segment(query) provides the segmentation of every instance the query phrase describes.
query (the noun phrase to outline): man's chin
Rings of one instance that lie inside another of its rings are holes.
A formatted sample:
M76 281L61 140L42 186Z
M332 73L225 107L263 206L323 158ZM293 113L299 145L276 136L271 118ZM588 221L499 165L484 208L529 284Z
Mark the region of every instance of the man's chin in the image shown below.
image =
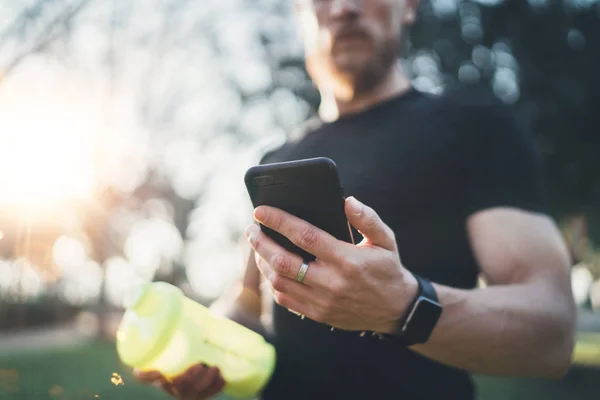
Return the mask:
M350 75L359 74L363 70L364 70L369 62L369 58L365 55L358 52L344 52L334 56L332 61L333 65L337 71L341 74L346 75Z

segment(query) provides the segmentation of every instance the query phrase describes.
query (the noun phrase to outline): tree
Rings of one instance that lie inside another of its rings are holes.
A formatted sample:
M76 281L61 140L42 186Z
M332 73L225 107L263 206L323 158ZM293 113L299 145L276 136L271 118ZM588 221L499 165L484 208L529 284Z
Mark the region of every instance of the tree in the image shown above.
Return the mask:
M97 151L101 173L99 187L105 188L93 215L109 225L95 224L93 217L81 226L93 249L89 255L101 263L119 256L133 273L156 277L154 257L148 271L132 265L131 238L139 221L163 217L184 243L179 254L165 258L166 262L184 268L195 292L208 302L239 274L243 260L236 261L237 240L250 215L242 181L244 170L259 159L260 155L292 134L296 125L315 113L320 99L306 73L302 56L302 47L293 23L292 2L286 0L162 1L39 0L19 12L8 26L0 29L0 60L5 84L30 61L42 58L60 65L68 79L84 75L85 98L97 97L102 137ZM600 29L597 0L484 1L432 0L421 3L419 21L406 39L403 63L418 89L438 93L454 83L485 86L515 109L534 135L543 152L547 168L552 212L559 218L573 214L587 214L590 234L600 236L592 221L594 208L600 201L599 113ZM147 206L158 198L162 207ZM161 271L160 278L172 279Z

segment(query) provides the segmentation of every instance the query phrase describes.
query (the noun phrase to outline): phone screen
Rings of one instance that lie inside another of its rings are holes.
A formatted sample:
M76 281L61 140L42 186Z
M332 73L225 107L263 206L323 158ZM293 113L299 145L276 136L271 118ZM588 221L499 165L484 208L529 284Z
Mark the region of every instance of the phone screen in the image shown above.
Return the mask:
M248 170L245 177L245 183L253 206L267 205L279 208L306 221L319 228L329 233L340 240L353 243L352 235L344 211L344 198L343 189L340 184L337 168L334 162L327 158L314 158L302 160L262 165L253 167ZM296 246L284 236L266 227L261 225L262 231L285 248L298 254L308 261L313 260L314 256Z

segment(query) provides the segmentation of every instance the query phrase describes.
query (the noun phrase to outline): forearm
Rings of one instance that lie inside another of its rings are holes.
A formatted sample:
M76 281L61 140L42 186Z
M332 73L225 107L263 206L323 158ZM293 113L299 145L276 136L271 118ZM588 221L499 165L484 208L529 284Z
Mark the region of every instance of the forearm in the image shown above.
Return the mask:
M242 282L242 286L246 289L257 294L259 298L258 306L260 307L260 295L261 275L259 270L256 264L254 251L251 250L247 257L247 265ZM260 308L259 311L260 314Z
M518 285L496 286L473 290L462 290L436 285L436 289L444 309L441 317L427 344L413 346L414 350L437 361L476 373L495 375L541 377L558 377L563 375L570 362L574 321L574 313L571 300L559 292L541 284L522 284Z
M265 330L260 321L262 310L262 304L260 288L260 273L255 263L253 251L248 256L247 266L242 281L229 293L221 298L211 306L211 311L227 317L261 334L265 334Z

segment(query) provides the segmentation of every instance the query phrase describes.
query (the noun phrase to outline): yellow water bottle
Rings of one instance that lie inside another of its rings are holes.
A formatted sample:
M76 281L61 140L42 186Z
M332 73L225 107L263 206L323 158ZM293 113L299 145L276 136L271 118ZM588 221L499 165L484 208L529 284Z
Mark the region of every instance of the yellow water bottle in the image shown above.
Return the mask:
M142 284L125 302L126 309L117 334L117 350L122 362L129 366L145 370L157 370L168 378L178 375L194 364L201 363L218 367L226 383L223 392L234 397L250 397L257 396L269 380L274 369L276 354L273 346L264 340L262 336L231 320L211 313L208 308L186 297L179 288L164 282Z

